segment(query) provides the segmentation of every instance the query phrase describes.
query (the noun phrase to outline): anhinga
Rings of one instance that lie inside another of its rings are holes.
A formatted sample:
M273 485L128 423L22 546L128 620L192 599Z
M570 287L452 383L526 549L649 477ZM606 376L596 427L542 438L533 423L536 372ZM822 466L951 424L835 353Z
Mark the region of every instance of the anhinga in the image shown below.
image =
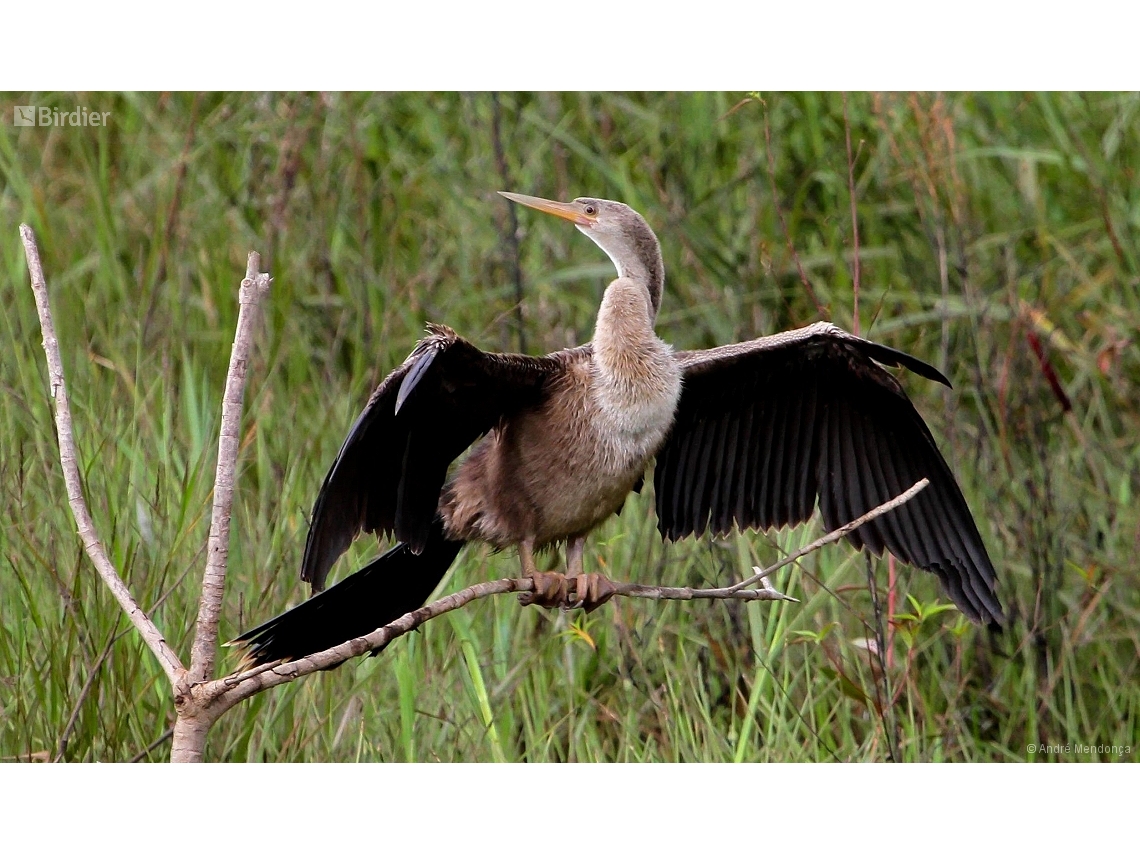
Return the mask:
M383 380L348 433L315 502L300 575L321 592L330 567L362 530L395 537L400 543L357 573L237 639L254 663L305 656L372 631L423 604L468 540L517 547L523 573L535 579L536 593L521 596L525 603L595 607L609 597L601 576L582 573L585 536L622 506L653 460L658 530L667 538L787 525L808 520L818 499L824 525L831 531L900 493L925 476L931 483L912 500L846 536L858 547L894 556L936 574L959 609L975 622L1001 622L993 567L960 489L925 424L895 378L882 365L900 366L949 386L941 372L910 355L851 335L827 322L711 350L676 352L653 332L665 278L659 243L642 216L623 203L589 197L565 203L503 192L509 200L569 220L603 249L618 269L601 302L592 343L540 357L483 352L445 326L432 325L404 363ZM568 574L536 572L535 551L565 542ZM470 453L448 480L449 467L472 445Z

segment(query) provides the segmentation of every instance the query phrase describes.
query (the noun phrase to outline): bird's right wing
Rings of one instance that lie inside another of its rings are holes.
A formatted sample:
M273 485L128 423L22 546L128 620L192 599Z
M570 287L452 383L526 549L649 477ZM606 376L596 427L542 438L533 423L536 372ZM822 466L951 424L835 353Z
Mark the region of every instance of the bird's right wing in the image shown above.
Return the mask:
M331 566L361 531L392 535L419 553L428 539L449 465L473 443L509 415L543 401L550 377L563 365L557 355L541 357L483 352L445 326L429 325L429 335L420 341L406 361L382 381L351 428L324 481L315 502L302 565L302 578L321 591Z

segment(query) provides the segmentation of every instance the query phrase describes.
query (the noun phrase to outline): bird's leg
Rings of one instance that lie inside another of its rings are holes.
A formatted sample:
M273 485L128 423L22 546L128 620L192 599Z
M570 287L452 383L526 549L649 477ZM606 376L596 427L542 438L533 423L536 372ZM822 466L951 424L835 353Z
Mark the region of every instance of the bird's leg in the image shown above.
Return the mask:
M582 574L585 537L574 537L567 544L567 580L573 580L574 588L574 599L567 602L567 607L581 607L588 613L602 605L612 597L616 590L612 582L600 573Z
M534 590L520 593L517 598L523 606L534 604L549 608L556 608L565 606L568 596L568 583L565 575L555 572L545 573L537 571L534 555L534 541L532 537L519 542L518 551L523 576L532 579L534 583Z
M567 574L566 575L570 580L582 575L585 538L580 536L569 539L566 549Z

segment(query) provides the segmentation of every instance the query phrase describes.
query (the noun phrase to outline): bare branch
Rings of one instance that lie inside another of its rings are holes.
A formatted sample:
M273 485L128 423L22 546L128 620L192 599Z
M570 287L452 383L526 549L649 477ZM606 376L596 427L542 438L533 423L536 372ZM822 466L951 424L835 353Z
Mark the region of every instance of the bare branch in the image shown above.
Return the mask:
M435 601L368 634L298 660L264 664L196 687L201 703L207 706L219 705L211 711L217 716L244 699L265 690L321 670L337 666L350 659L378 649L436 617L462 607L475 600L500 594L534 591L533 579L519 578L480 583ZM832 542L909 500L928 485L928 479L922 479L906 491L847 524L831 532L742 582L726 588L700 589L642 585L631 583L614 583L614 595L657 600L730 599L753 601L799 601L774 589L767 578L777 570ZM749 587L756 584L763 585L758 591Z
M249 696L317 671L337 666L350 659L385 646L392 640L417 628L427 621L446 613L462 607L475 600L498 594L531 591L535 588L530 578L518 579L504 579L476 584L417 609L370 633L298 660L260 666L198 686L203 702L208 705L214 702L221 704L219 714Z
M907 490L856 519L832 531L773 565L725 590L734 592L750 586L779 569L820 548L837 540L868 522L907 502L928 485L930 480L923 478Z
M268 292L270 280L268 275L260 272L260 255L256 252L249 252L246 276L241 283L239 299L239 313L222 406L222 418L207 557L195 637L192 649L189 679L196 684L213 673L217 649L217 632L224 590L228 556L229 531L235 470L240 442L240 422L249 356L252 346L260 299Z
M301 659L280 663L267 663L200 686L202 700L206 705L216 700L220 704L219 715L244 698L314 672L336 666L350 659L383 647L395 639L417 628L427 621L464 606L476 600L499 594L534 591L533 579L517 578L480 583L439 599L370 633ZM775 590L768 584L760 590L697 589L640 585L629 583L615 584L615 596L664 600L720 599L759 600L795 600Z
M158 661L173 685L177 684L185 673L184 667L155 624L136 602L109 558L94 529L94 525L83 496L81 476L77 464L73 428L58 342L54 328L45 278L34 233L30 226L21 223L20 231L26 254L32 286L38 310L49 374L50 392L55 404L55 413L61 463L69 502L84 547L99 574Z
M799 602L799 600L776 590L766 577L767 571L758 580L762 586L759 590L754 589L728 588L715 588L709 589L682 587L668 587L621 583L616 585L615 596L621 596L659 600L730 599L750 601L781 601Z

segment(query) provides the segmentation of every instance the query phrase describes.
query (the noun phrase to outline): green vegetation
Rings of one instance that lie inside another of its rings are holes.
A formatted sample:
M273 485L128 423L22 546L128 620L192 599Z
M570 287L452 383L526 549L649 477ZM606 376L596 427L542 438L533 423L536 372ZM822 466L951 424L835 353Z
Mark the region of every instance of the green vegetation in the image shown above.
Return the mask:
M621 199L642 212L661 238L669 277L658 331L678 347L706 347L806 324L821 316L796 267L800 264L832 321L852 328L854 255L842 95L789 95L461 95L22 95L0 97L0 291L5 357L0 363L0 475L9 508L0 531L0 757L20 760L53 755L65 734L67 760L167 759L169 742L143 753L172 723L172 707L164 675L130 629L83 554L63 492L38 326L17 227L30 222L40 241L68 378L87 499L112 557L180 655L189 647L204 556L221 395L247 250L258 249L275 279L247 390L223 632L227 639L307 595L297 576L309 508L338 444L374 384L407 354L428 320L444 321L483 347L543 352L587 340L611 267L593 245L564 224L518 210L523 298L519 328L506 189L563 199L585 194ZM1027 743L1140 747L1140 350L1140 95L849 96L861 273L859 311L862 333L931 361L955 382L952 392L910 375L902 378L958 475L1000 573L1000 596L1014 617L1006 633L992 637L941 604L935 578L899 566L898 626L885 682L867 650L875 622L864 559L843 543L818 552L773 580L801 604L615 602L585 618L520 608L511 597L486 600L429 624L382 654L259 696L227 714L212 730L207 757L216 760L886 760L1119 759L1100 755L1028 755ZM616 577L661 584L722 584L811 540L819 526L663 546L655 532L649 488L592 538L586 560ZM13 127L15 104L111 112L108 127ZM443 591L517 571L514 558L470 547L444 582ZM333 571L340 578L380 548L361 540ZM885 559L875 565L881 601L888 581Z

